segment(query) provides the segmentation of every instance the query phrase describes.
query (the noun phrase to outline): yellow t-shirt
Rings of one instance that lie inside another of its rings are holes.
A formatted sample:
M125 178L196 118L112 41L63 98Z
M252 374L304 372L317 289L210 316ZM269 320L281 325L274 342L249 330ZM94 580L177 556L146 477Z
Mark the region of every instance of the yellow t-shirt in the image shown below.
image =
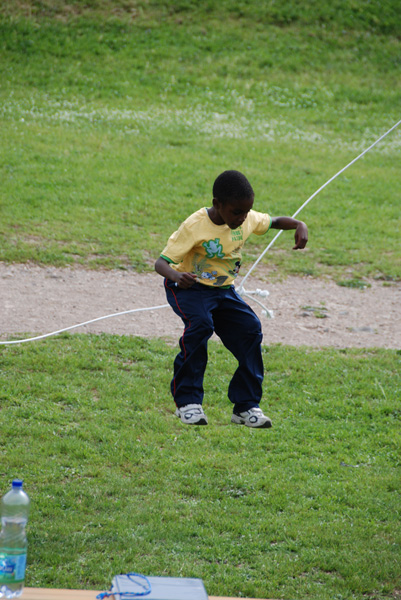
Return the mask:
M189 216L181 225L178 230L171 235L161 255L175 269L180 272L188 272L196 274L199 282L206 285L219 287L231 285L238 274L241 264L242 248L247 238L253 233L261 235L267 232L271 226L272 220L270 215L250 210L242 226L234 230L230 229L228 225L215 225L209 217L206 207L201 209Z

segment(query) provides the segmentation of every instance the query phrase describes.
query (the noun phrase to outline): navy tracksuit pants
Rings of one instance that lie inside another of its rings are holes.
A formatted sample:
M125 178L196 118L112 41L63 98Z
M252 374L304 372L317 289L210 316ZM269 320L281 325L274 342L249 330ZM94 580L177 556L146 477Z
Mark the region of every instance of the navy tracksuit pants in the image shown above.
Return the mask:
M214 331L229 351L234 355L238 362L238 366L229 385L228 396L234 406L234 411L238 413L258 406L262 395L263 367L261 348L262 334L260 321L254 312L235 290L234 286L225 289L196 283L189 289L180 289L173 281L165 279L166 298L176 314L183 320L185 328L179 343L181 350L174 362L174 375L171 385L171 391L177 406L181 407L190 404L203 404L203 380L208 358L207 343Z

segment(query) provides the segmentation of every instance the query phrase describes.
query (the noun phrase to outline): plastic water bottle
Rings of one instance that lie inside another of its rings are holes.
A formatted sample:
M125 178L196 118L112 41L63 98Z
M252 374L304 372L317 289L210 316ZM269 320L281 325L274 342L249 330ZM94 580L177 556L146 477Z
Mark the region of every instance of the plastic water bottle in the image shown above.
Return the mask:
M2 528L0 534L0 597L11 598L21 596L24 584L27 553L27 541L25 529L28 519L30 501L28 496L23 489L23 481L16 479L12 483L12 489L4 495L1 501L1 518Z

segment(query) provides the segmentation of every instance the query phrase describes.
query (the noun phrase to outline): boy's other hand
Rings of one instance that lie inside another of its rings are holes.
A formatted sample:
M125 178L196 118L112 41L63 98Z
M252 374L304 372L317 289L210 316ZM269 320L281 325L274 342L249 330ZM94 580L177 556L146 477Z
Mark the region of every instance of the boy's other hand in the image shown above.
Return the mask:
M308 239L308 230L306 224L302 222L299 222L296 229L295 234L295 245L293 248L294 250L298 249L302 249L306 246Z
M188 289L193 286L196 281L197 277L196 275L192 273L188 273L184 272L185 273L178 273L177 276L176 280L177 286L183 289Z

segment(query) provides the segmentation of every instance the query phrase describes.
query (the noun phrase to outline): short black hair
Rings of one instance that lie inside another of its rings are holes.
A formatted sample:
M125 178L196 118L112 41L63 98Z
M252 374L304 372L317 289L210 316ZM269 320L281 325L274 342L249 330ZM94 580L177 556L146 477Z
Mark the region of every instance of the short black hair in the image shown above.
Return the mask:
M213 186L213 197L221 203L234 202L240 200L254 198L254 192L252 186L244 175L238 171L234 170L227 170L220 174L216 179Z

